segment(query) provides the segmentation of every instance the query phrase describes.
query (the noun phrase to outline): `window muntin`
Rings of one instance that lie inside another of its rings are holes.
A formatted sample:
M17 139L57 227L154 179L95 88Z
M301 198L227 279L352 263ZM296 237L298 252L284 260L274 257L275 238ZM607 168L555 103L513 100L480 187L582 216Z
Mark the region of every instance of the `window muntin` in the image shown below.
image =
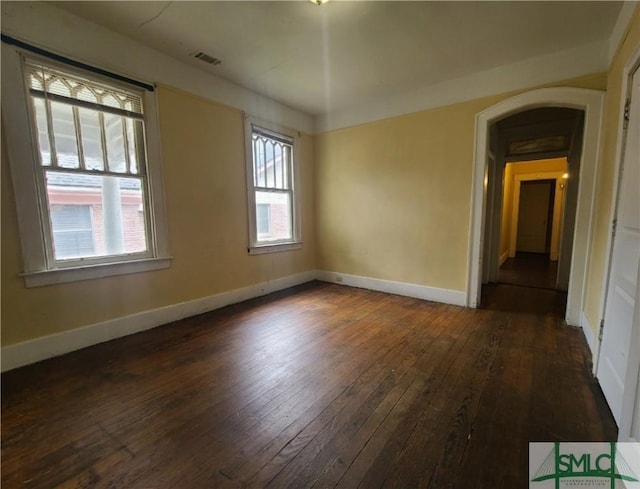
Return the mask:
M50 267L72 266L79 261L119 262L125 259L151 256L152 242L149 230L148 199L143 104L142 93L106 84L27 58L24 67L36 132L39 157L38 181L46 203L40 211L48 216L43 223L51 238L48 242ZM80 247L78 253L66 253L57 246L53 209L61 203L76 206L90 204L94 247Z
M250 200L254 208L251 217L253 221L251 243L252 247L295 243L297 238L296 231L296 215L294 187L293 138L255 125L251 124L250 146L251 152L251 167L252 195Z

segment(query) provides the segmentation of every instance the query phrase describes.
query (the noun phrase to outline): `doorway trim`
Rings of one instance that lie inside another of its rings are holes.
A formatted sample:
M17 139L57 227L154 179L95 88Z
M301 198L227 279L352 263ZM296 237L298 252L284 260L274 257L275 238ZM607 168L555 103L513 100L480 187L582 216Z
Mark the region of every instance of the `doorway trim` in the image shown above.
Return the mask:
M597 163L601 149L600 143L604 96L604 92L596 90L564 87L554 87L535 90L517 95L492 106L476 114L475 139L472 188L472 199L469 238L468 275L466 294L466 306L475 308L480 304L482 257L487 200L489 129L491 124L518 112L543 107L566 107L584 111L584 127L580 165L580 170L573 250L567 301L566 322L579 327L583 305L587 265L592 229Z

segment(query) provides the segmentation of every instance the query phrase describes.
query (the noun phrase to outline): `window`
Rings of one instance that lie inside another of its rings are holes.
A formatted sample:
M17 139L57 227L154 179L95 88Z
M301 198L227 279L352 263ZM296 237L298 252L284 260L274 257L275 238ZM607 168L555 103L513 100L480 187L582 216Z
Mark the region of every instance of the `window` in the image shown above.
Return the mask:
M28 287L161 268L169 266L160 159L153 92L45 59L15 51L5 65L3 58L3 81L16 95L7 108L3 107L19 220L25 265L25 279ZM38 226L29 225L29 219L34 219ZM10 74L4 78L6 68Z
M247 154L250 224L250 253L260 253L285 250L300 247L300 231L298 221L299 212L296 191L294 148L295 136L279 129L275 129L251 118L247 118Z

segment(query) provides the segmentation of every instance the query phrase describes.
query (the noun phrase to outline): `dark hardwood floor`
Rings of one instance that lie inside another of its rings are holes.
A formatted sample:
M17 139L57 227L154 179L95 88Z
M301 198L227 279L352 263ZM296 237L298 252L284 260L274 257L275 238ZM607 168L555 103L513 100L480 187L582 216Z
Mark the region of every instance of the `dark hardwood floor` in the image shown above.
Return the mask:
M328 284L312 283L2 374L2 488L13 488L333 488L527 488L528 441L559 440L616 440L616 426L592 375L587 346L580 330L562 324L563 295L554 291L499 285L484 288L484 309L474 310Z
M558 262L549 260L549 254L536 253L517 252L515 258L508 258L500 268L498 274L498 282L508 284L542 288L555 289L558 268Z

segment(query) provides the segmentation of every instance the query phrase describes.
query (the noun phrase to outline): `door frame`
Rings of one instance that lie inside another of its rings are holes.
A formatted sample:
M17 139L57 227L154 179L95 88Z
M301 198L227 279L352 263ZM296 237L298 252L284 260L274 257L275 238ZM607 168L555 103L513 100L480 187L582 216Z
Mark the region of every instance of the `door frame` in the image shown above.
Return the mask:
M614 223L618 215L618 205L621 186L621 169L624 156L625 131L621 122L625 109L626 101L631 95L631 77L637 69L640 77L640 46L638 46L629 58L623 70L622 82L616 143L614 170L614 186L612 194L610 207L611 211L609 223L604 267L605 271L600 302L600 321L604 320L612 270L612 260L614 244ZM629 441L629 434L632 427L634 406L640 393L640 354L628 356L627 372L625 380L625 386L634 386L630 389L625 388L621 421L619 428L619 441ZM599 335L593 362L593 373L597 374L600 358L602 339L602 335ZM632 329L631 345L640 341L640 327ZM640 320L640 301L636 300L633 320L637 324ZM639 262L638 279L640 285L640 264ZM640 97L640 93L635 96Z
M514 257L516 253L517 238L521 184L527 181L550 180L555 180L555 192L553 206L553 214L550 259L557 262L557 257L559 250L559 240L557 234L561 232L562 208L562 200L564 196L557 190L562 188L561 182L564 172L558 171L553 172L539 172L528 174L520 174L514 175L512 202L511 226L509 240L509 257ZM556 243L556 249L552 248L554 243Z
M510 115L527 110L544 107L564 107L582 110L584 114L584 129L582 141L578 196L575 225L575 235L572 254L566 316L567 324L580 326L583 307L587 266L592 230L597 164L601 150L601 132L604 98L604 91L564 87L554 87L535 90L517 95L492 106L476 114L471 210L469 236L468 268L466 294L466 306L477 308L480 302L482 261L484 241L484 229L486 220L489 131L490 125Z

